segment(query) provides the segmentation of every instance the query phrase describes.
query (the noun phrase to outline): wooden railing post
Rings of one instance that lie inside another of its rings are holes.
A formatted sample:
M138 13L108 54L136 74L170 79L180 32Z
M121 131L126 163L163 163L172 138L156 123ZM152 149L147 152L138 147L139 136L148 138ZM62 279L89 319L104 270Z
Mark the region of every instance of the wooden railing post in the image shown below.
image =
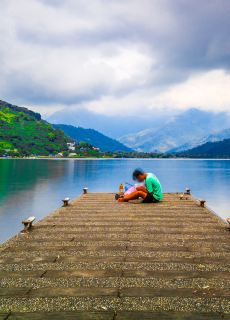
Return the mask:
M63 202L63 206L65 207L69 205L69 202L70 198L65 198L61 201Z
M88 193L88 189L89 188L85 187L83 189L83 194L87 194Z
M21 224L24 224L24 230L28 230L32 227L33 221L34 223L35 218L36 217L32 216L30 217L29 217L21 222L23 223Z

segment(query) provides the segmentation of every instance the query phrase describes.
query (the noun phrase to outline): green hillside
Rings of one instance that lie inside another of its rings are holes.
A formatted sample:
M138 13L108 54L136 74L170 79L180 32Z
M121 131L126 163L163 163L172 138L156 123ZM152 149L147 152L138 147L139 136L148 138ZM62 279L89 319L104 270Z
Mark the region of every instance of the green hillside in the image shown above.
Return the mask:
M224 139L226 140L215 142L209 142L204 144L200 146L178 154L177 155L188 157L199 158L230 158L230 139Z
M58 125L54 125L53 124L54 128L59 128L64 131L64 133L77 142L83 141L94 146L98 148L103 152L115 152L119 151L124 152L128 152L132 151L132 150L116 140L104 135L101 133L93 129L87 129L79 127L75 127L71 125L57 124Z
M50 124L43 120L41 118L40 114L36 113L25 108L18 107L0 100L0 155L8 154L11 155L47 155L67 150L67 144L68 139L61 130L53 128Z

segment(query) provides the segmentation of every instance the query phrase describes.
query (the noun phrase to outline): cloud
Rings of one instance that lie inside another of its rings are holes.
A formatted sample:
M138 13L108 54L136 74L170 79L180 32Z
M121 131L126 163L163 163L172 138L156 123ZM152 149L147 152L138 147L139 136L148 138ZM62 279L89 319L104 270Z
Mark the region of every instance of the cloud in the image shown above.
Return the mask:
M180 109L191 108L195 106L205 110L216 111L230 111L230 74L222 70L213 70L205 73L201 73L192 76L184 82L180 84L175 85L169 88L162 93L154 97L154 102L156 105L167 106L171 105L175 107Z
M89 2L81 0L52 1L38 0L2 0L0 4L0 93L1 99L31 107L45 114L49 114L61 108L84 108L110 115L122 114L127 115L143 111L150 114L166 108L177 109L195 107L212 110L226 110L230 104L229 90L230 44L229 27L230 2L226 0L200 1L199 6L194 1L176 0L113 0L106 2L102 0L93 0Z

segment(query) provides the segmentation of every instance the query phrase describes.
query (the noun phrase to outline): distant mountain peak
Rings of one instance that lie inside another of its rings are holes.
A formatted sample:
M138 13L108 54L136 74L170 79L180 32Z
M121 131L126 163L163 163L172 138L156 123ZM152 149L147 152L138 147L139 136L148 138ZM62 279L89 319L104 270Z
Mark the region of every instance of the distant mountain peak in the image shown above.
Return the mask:
M180 146L187 146L192 145L206 136L222 129L230 128L230 116L222 112L216 113L200 110L197 108L192 108L185 111L178 115L173 117L158 130L152 129L141 131L135 134L122 137L119 141L130 147L140 151L151 152L149 151L167 152Z

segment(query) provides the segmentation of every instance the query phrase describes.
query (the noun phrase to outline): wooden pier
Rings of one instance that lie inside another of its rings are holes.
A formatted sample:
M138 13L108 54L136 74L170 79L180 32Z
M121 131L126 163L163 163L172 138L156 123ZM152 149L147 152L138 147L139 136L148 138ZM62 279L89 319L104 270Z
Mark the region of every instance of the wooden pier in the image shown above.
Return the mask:
M230 319L230 233L227 225L206 208L201 206L189 196L180 200L180 194L165 194L163 202L156 204L116 203L113 194L88 193L71 202L68 206L62 207L34 225L31 230L14 237L0 247L0 319L15 320L29 319L56 320L74 319L81 320L101 320L190 319L194 320L203 319Z

